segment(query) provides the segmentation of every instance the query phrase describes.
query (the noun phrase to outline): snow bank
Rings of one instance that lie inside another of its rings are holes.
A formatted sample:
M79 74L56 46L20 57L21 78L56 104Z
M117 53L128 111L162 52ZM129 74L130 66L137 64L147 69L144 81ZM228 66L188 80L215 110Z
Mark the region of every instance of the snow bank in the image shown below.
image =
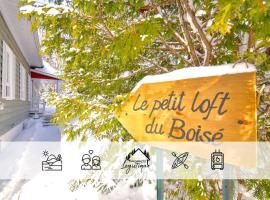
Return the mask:
M244 73L255 72L256 70L255 66L251 64L245 63L241 63L237 64L227 64L216 66L207 66L193 67L185 68L173 71L168 73L157 75L152 75L144 77L141 81L140 80L132 91L133 93L143 84L171 81L187 79L198 78L202 77L219 76L229 74Z

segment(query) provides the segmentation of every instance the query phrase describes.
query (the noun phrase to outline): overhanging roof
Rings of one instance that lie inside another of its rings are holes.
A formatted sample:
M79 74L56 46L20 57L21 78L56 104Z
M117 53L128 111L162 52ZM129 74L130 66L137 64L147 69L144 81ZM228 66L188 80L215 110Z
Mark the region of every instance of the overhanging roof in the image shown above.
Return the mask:
M37 79L41 79L54 80L59 80L56 76L49 74L44 73L40 71L31 69L31 78Z
M38 68L29 70L31 71L31 76L32 78L41 79L58 80L59 80L59 79L56 74L57 74L57 71L52 67L51 66L48 62L44 61L43 62L43 68Z
M18 4L19 0L0 0L0 11L10 30L14 38L29 65L32 66L42 66L42 61L40 56L39 53L40 48L38 35L37 32L31 32L30 29L30 22L24 19L18 19L18 11L19 9Z

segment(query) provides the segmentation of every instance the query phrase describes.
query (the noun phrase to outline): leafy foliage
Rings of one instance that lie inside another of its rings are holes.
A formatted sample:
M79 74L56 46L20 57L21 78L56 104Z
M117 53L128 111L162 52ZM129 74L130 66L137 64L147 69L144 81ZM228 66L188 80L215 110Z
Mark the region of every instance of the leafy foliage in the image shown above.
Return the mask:
M85 142L90 133L99 138L107 137L113 140L129 140L131 137L114 117L114 112L118 110L130 91L140 79L149 74L158 74L185 67L203 65L211 65L237 62L243 60L255 64L258 70L258 135L260 140L269 140L270 132L270 99L269 79L265 75L270 65L269 49L270 43L270 13L269 0L223 0L213 1L205 0L201 1L197 0L190 1L154 0L150 1L136 0L125 1L117 0L92 1L88 0L74 0L65 5L44 4L26 0L21 0L22 5L21 12L22 16L32 20L32 30L41 29L44 33L42 44L42 54L51 56L56 55L62 59L63 64L61 78L66 82L61 95L51 94L50 102L58 108L53 120L64 127L64 132L69 140L73 140L78 137ZM211 182L184 181L184 187L193 194L192 199L217 199L217 191ZM265 182L249 181L248 188L254 188L256 184L269 184ZM254 195L260 197L269 198L269 194L267 192ZM211 186L213 192L208 191Z
M189 66L199 65L220 64L234 62L244 58L248 61L255 64L262 75L269 65L269 57L265 52L265 48L269 46L270 37L269 22L270 11L267 1L254 1L250 0L244 1L229 0L211 1L194 1L192 6L188 1L179 2L175 1L153 1L146 4L143 0L127 1L89 1L75 0L66 5L31 3L23 0L22 5L29 4L20 9L23 16L33 21L32 29L41 28L44 32L42 54L51 55L57 54L63 61L63 73L61 78L67 83L62 96L51 95L51 102L57 105L57 113L54 118L55 122L64 125L68 139L72 140L78 136L85 141L90 132L98 137L108 137L115 140L123 137L128 140L128 135L115 119L113 115L126 96L138 81L147 74L158 74ZM192 20L185 20L187 18L194 19L200 27L196 27ZM184 22L179 19L184 15ZM188 13L188 7L193 11ZM188 41L188 34L192 41ZM187 29L182 29L185 24Z
M253 191L253 194L255 198L260 199L270 199L270 192L269 187L270 189L270 184L269 180L247 180L245 183L245 187L246 185L247 189Z

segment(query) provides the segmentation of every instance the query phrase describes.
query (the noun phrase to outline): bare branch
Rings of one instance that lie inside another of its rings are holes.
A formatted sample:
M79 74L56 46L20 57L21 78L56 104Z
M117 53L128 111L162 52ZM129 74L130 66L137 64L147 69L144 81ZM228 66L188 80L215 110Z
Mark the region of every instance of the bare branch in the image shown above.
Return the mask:
M105 22L103 22L103 25L106 31L112 39L113 37L114 39L114 36L112 32L110 31Z
M164 16L162 12L160 7L159 6L155 7L157 8L157 10L162 17L162 18L164 22L172 32L174 35L176 39L179 43L180 44L181 44L187 48L187 41L183 38L181 37L179 33L172 28L169 22Z
M190 53L193 63L198 66L200 65L200 62L196 54L196 53L191 36L189 31L188 28L187 24L184 18L184 10L182 6L180 1L178 0L176 0L176 2L178 9L179 15L179 19L181 26L182 29L186 40L187 41L188 49Z
M160 47L156 48L146 47L146 49L155 50L163 51L164 52L168 52L174 54L175 56L179 56L181 52L185 52L186 50L183 48L176 48L168 46L164 44L166 46L164 47Z
M251 31L247 34L249 34L248 41L248 50L250 50L250 49L255 47L255 36L253 31Z
M195 15L195 13L191 8L189 4L188 0L183 0L184 5L187 11L187 12L191 18L192 23L197 30L204 47L205 51L205 55L203 65L209 65L212 59L212 46L211 44L208 40L205 33L204 32Z
M179 42L173 42L167 41L165 42L169 45L179 45ZM162 39L160 42L160 40L156 40L155 42L154 40L154 43L159 44L163 44L163 43Z
M152 62L154 61L143 56L141 56L141 58L150 63L157 68L161 70L161 71L166 73L167 71L168 73L168 69L157 64L158 63Z
M264 83L257 94L257 109L260 105L261 97L263 92L265 88L265 84Z
M165 46L165 48L163 47L158 48L163 51L168 51L174 54L175 55L179 56L179 51L183 51L187 48L177 48L171 47L161 36L160 39Z
M113 81L124 80L128 79L140 73L145 72L149 70L156 69L160 69L165 71L163 72L168 72L168 70L167 69L155 64L154 62L154 65L153 65L149 67L143 67L131 72L130 73L129 75L125 76L120 76L116 78L112 79L107 79L101 80L95 79L97 80L93 80L93 82L100 83L108 83Z

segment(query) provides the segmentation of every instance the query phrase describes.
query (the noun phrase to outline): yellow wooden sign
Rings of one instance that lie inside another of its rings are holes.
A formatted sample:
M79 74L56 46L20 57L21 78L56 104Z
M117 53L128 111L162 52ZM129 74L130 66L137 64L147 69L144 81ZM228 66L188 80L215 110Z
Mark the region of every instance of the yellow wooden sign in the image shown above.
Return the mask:
M256 72L255 67L251 65L240 64L235 66L231 65L225 65L213 67L199 67L187 68L168 73L163 75L159 75L146 77L138 84L120 110L117 114L117 118L132 136L138 141L154 141L158 142L163 141L189 141L198 142L235 141L256 141L257 137L256 130Z

